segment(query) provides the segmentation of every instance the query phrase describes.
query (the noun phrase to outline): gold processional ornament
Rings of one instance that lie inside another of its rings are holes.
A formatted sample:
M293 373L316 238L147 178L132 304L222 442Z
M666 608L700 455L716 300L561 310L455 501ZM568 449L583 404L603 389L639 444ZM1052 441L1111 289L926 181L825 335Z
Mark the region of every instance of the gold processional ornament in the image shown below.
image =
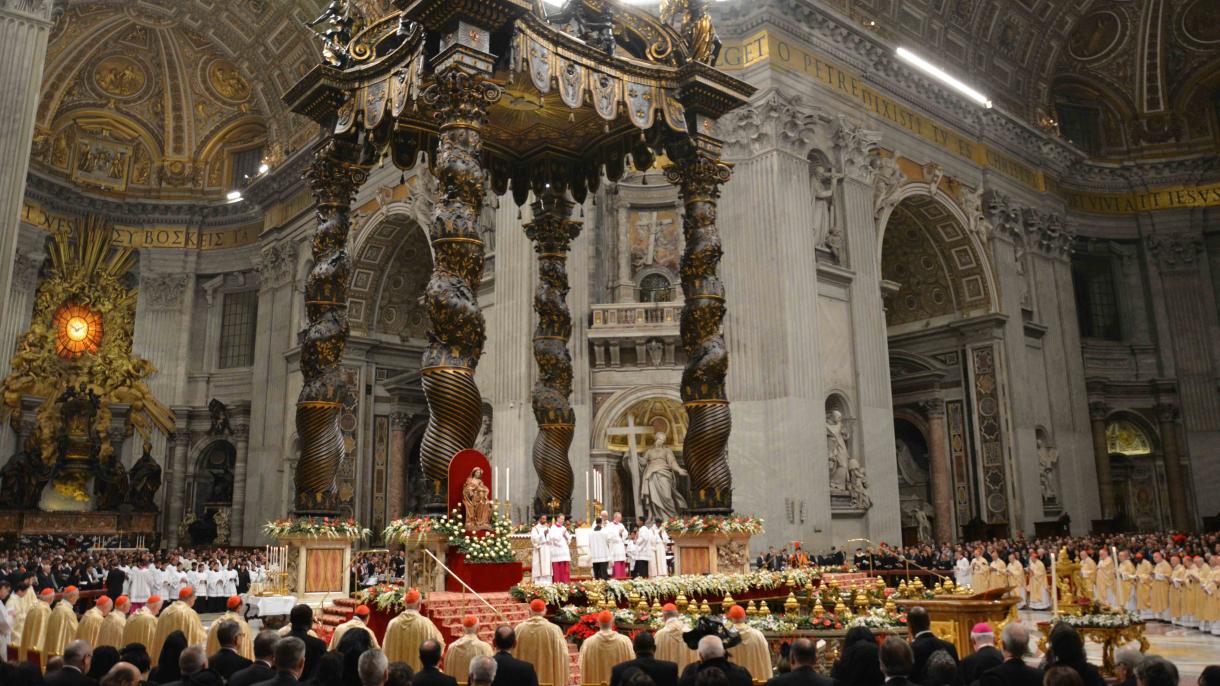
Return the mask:
M50 272L37 288L30 329L21 337L11 361L11 372L0 385L0 414L9 416L14 423L20 420L24 396L42 399L36 414L37 438L43 462L54 463L57 450L56 438L66 426L61 407L66 391L82 388L99 400L92 427L98 438L98 459L105 461L114 453L110 442L111 404L128 405L127 426L148 440L154 427L168 435L176 422L172 412L154 397L144 381L156 370L150 362L131 354L138 291L125 283L136 260L131 248L113 246L113 229L104 219L90 215L49 240Z

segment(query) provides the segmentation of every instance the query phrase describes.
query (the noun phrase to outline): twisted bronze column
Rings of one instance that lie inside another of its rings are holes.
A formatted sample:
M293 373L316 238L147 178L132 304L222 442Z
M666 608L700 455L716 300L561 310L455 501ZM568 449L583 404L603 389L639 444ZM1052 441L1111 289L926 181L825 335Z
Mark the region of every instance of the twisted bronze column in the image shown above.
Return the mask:
M573 378L571 356L567 346L572 333L572 320L566 302L569 286L566 264L570 243L579 233L582 224L569 218L574 204L561 188L549 187L532 203L533 219L525 227L526 234L533 242L538 258L539 275L534 298L534 308L538 318L533 338L534 356L539 368L539 377L533 389L532 406L539 430L533 446L532 461L540 480L533 508L536 513L570 513L574 481L568 453L573 438L575 418L569 401Z
M351 262L346 246L350 225L350 207L356 192L367 178L367 169L359 164L359 145L333 138L323 144L305 175L315 200L317 225L312 242L313 267L304 286L307 322L303 335L300 362L304 383L297 402L296 420L301 452L295 474L295 513L300 516L337 514L336 475L344 454L343 436L339 424L340 402L344 389L340 366L349 332L347 305Z
M437 74L435 82L423 94L441 122L434 169L438 182L430 229L435 262L423 299L430 318L429 345L422 358L422 384L431 414L420 446L422 468L432 487L426 500L429 511L445 510L445 488L450 461L457 452L473 447L481 422L481 397L473 376L485 342L485 322L476 298L484 264L484 246L477 228L485 193L485 173L480 160L483 144L480 131L485 122L487 107L500 98L502 90L491 81L453 66Z
M682 376L681 394L689 422L683 446L683 458L691 479L692 511L709 513L731 511L732 480L725 450L731 429L731 414L725 390L728 356L721 328L726 309L723 284L718 275L718 265L722 255L721 241L716 224L716 204L720 194L720 185L728 181L731 172L728 165L698 149L665 168L668 181L679 186L685 209L683 225L685 244L680 270L685 302L681 318L681 337L688 360Z

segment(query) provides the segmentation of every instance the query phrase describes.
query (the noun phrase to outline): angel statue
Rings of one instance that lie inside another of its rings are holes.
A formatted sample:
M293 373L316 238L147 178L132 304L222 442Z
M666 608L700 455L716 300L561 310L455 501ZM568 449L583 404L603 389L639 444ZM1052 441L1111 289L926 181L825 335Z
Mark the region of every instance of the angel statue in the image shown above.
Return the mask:
M687 46L691 60L714 65L721 49L721 42L712 23L708 9L709 0L660 0L660 17L662 22L668 25L672 25L674 18L680 16L679 31Z

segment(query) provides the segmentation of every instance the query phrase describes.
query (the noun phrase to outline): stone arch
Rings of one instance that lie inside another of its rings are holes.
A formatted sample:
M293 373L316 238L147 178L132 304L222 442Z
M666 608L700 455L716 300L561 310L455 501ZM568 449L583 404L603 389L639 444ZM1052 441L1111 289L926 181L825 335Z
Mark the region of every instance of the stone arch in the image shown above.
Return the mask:
M211 461L214 456L221 456L227 460L229 479L235 474L236 448L227 437L215 436L200 443L191 449L187 462L187 473L185 477L186 491L189 499L188 512L201 516L209 502L210 490L213 485L213 478L210 472ZM230 507L232 500L232 481L228 486Z
M632 387L619 391L606 400L595 417L591 437L594 449L608 445L608 432L620 416L639 401L655 398L664 398L681 403L680 391L676 386L653 384Z
M976 237L966 228L969 224L959 208L939 189L929 189L928 184L909 184L900 191L894 207L885 213L879 222L882 227L879 257L883 279L899 284L898 290L887 293L887 323L891 326L920 321L957 319L962 316L996 311L996 291L990 264Z
M645 291L648 290L646 281L650 281L658 277L662 277L669 283L670 296L662 301L668 302L676 299L681 287L679 277L670 269L662 265L650 265L638 271L635 275L635 285L639 300L644 303Z
M426 316L418 300L430 275L433 256L427 237L405 204L394 203L382 208L369 219L353 250L355 256L349 296L349 318L353 331L365 335L376 333L395 333L404 338L422 338L427 325Z
M1141 531L1160 530L1170 526L1171 510L1170 498L1183 496L1169 493L1164 473L1165 466L1162 439L1154 423L1138 411L1116 410L1106 417L1107 450L1117 510L1115 514L1129 526Z

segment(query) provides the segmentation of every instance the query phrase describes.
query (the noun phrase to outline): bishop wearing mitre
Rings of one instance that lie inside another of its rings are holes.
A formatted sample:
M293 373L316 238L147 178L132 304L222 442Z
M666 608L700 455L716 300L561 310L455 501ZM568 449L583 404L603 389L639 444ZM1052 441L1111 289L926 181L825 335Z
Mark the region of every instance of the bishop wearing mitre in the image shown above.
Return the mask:
M461 682L468 682L469 666L475 657L490 656L494 653L490 645L478 637L479 621L475 615L467 615L462 618L463 636L450 645L446 652L444 663L444 673Z
M76 640L83 640L87 641L96 648L98 636L105 619L113 609L113 602L106 594L97 598L95 605L83 614L77 626L75 636Z
M561 629L546 618L547 603L540 599L535 599L530 602L531 617L516 626L515 631L517 638L516 658L533 664L540 684L567 684L570 676L568 648Z
M1038 552L1030 552L1029 575L1027 591L1027 604L1030 609L1039 610L1045 610L1051 608L1052 604L1051 595L1052 591L1048 577L1048 571Z
M143 645L150 650L157 633L158 616L162 609L163 601L159 595L151 595L145 605L136 610L127 620L123 634L123 645L138 643ZM158 656L150 653L150 657L154 662Z
M981 548L977 548L970 564L971 587L975 592L982 592L990 589L989 580L990 568L984 556Z
M550 548L548 540L549 527L547 515L543 514L539 516L535 525L531 530L530 535L532 551L531 564L531 578L534 583L540 585L549 585L552 581L552 570Z
M384 652L390 662L400 661L409 664L414 672L419 672L422 667L419 655L419 647L425 641L430 639L438 642L443 649L446 643L440 632L431 620L421 615L419 610L422 604L421 594L416 588L410 588L404 596L404 610L396 617L390 621L386 629L384 639Z
M188 646L206 641L207 637L199 616L194 608L196 597L194 587L185 586L180 589L179 600L166 608L157 619L156 630L152 643L148 647L150 656L155 665L167 637L175 630L181 630L186 637Z
M770 649L766 638L759 630L749 626L746 622L746 611L739 605L734 605L728 610L728 615L741 639L741 643L732 650L732 661L747 670L755 681L767 681L771 679L773 672Z
M1107 549L1103 548L1098 553L1098 561L1095 574L1095 594L1094 598L1097 602L1113 606L1118 606L1118 598L1116 586L1115 564Z
M55 592L49 588L43 588L38 595L38 601L27 612L26 618L21 633L21 641L18 647L18 662L26 662L30 652L40 653L42 665L46 663L46 655L41 653L45 631L52 612L51 607Z
M129 597L121 594L113 603L113 609L105 615L95 641L94 647L109 646L121 649L126 645L123 641L123 637L127 620L127 615L130 609L131 603Z
M633 659L634 653L631 640L626 636L618 632L615 627L613 614L609 610L604 610L597 615L598 632L586 639L581 645L579 653L579 665L582 682L595 684L608 683L613 666Z
M369 636L370 644L373 649L380 649L379 643L374 633L367 625L367 621L370 614L370 608L366 605L361 604L356 607L352 618L336 626L331 638L329 649L336 652L339 648L343 637L351 629L366 631ZM446 664L450 658L446 657Z
M47 622L42 645L43 660L48 660L52 657L62 655L65 646L75 639L78 626L78 620L74 608L74 604L79 598L79 591L76 586L71 586L64 587L62 599L55 605Z
M253 661L254 657L250 627L243 617L241 597L234 595L228 598L226 602L227 611L211 623L207 633L206 648L206 655L215 655L220 649L218 634L220 624L227 620L236 622L240 629L240 636L237 647L237 653L248 660Z
M1081 595L1091 600L1097 600L1095 586L1097 566L1091 555L1091 552L1086 550L1081 553L1079 560L1081 579Z
M689 648L683 639L683 635L688 629L675 604L669 603L663 606L662 613L663 626L655 632L654 638L656 644L655 659L673 662L678 665L677 673L681 674L687 665L698 661L697 653Z

